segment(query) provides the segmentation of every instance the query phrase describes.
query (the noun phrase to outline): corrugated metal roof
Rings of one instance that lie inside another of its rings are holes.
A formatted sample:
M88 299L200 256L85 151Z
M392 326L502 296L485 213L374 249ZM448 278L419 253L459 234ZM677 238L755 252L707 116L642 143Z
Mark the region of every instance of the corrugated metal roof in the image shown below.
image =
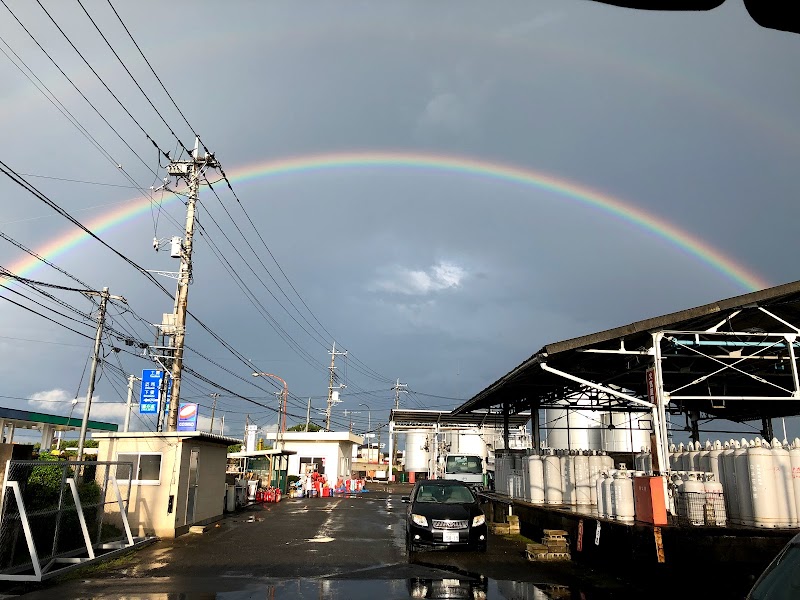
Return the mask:
M638 321L619 327L545 345L527 359L453 411L457 415L465 415L480 410L485 410L509 402L512 411L530 407L532 401L539 401L541 406L563 399L565 394L578 388L576 384L541 369L538 365L542 362L568 372L579 374L587 380L611 382L646 397L645 381L641 364L632 369L617 355L586 353L588 349L617 349L623 342L627 349L647 348L655 331L674 330L702 331L721 323L736 311L744 311L736 318L738 331L768 327L772 331L798 332L790 326L783 327L759 310L745 310L754 307L763 307L789 323L800 323L800 280L771 288L721 300L700 306ZM799 408L783 401L747 406L742 402L733 407L728 406L722 414L727 418L739 419L756 418L760 412L766 411L775 416L797 414ZM730 378L728 382L732 388L750 383Z

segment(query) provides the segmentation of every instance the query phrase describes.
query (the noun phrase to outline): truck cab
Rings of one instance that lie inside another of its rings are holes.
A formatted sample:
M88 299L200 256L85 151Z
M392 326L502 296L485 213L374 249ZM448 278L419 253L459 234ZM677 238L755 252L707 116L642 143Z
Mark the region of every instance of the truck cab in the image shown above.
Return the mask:
M444 466L442 479L459 480L474 488L482 489L487 485L486 478L486 471L484 459L480 455L464 454L446 454L443 461Z

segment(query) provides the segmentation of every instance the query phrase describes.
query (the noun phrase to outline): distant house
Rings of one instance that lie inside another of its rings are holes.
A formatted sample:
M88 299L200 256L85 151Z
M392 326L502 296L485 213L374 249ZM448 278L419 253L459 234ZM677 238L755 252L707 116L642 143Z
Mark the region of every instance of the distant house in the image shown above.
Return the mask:
M267 439L273 440L277 448L296 453L288 457L288 475L301 475L308 469L312 469L326 476L329 483L335 484L339 477L346 478L352 475L353 456L356 448L363 443L363 437L347 432L317 431L319 432L298 432L272 433L268 435Z

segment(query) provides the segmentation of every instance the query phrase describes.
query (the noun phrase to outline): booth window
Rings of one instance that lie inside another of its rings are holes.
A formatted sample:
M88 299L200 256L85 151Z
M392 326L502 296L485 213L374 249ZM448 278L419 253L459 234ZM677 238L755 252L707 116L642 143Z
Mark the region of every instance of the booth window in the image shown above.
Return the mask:
M133 471L131 484L156 485L160 483L160 476L162 456L160 453L118 453L117 460L121 462L128 462L132 463ZM116 471L118 480L124 479L127 480L131 475L128 465L118 465Z

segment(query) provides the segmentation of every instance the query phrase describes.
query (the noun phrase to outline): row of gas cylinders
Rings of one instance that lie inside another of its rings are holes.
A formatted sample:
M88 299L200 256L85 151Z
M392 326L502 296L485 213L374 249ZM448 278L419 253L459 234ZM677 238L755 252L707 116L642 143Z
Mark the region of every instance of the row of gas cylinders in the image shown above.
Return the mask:
M635 515L632 473L621 464L619 469L614 469L613 459L602 451L569 452L565 451L550 451L546 454L525 456L505 456L497 458L495 464L495 483L496 491L536 504L584 506L589 512L593 507L601 517L633 522Z
M697 444L670 446L670 469L677 471L704 471L713 474L714 480L722 484L728 521L738 524L766 528L800 527L800 438L796 438L790 446L786 441L782 443L775 439L771 443L759 438L752 440L707 442L704 448Z
M257 490L255 496L255 501L262 503L273 503L281 501L281 490L278 488L269 487Z
M672 513L685 519L691 524L697 525L725 526L727 521L727 512L723 485L715 479L714 474L710 472L682 471L673 471L670 476L672 491Z

